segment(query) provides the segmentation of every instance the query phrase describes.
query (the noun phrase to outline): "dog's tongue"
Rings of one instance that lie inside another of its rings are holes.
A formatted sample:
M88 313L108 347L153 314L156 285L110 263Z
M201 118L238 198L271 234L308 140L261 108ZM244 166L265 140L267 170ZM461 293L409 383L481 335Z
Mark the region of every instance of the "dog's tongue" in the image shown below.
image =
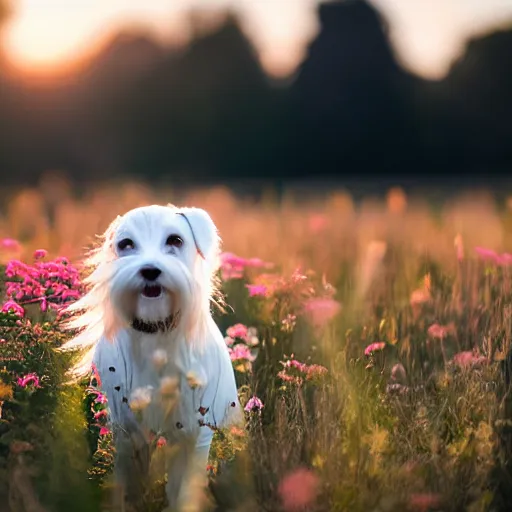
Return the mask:
M162 289L161 286L157 285L146 285L143 290L143 292L142 292L144 296L153 298L158 297L161 293Z

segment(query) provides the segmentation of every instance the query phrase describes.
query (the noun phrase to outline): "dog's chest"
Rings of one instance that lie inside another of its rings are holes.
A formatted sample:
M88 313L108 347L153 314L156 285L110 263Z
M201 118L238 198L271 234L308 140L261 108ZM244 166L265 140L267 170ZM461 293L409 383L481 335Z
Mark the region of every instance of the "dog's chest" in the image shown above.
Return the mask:
M178 440L188 435L199 435L203 423L208 423L208 404L203 404L203 400L208 398L208 377L200 360L192 357L187 351L165 348L165 341L156 336L145 338L119 340L117 350L103 351L101 359L104 376L103 385L106 387L113 421L120 424L125 428L140 429L147 434L163 434L170 440Z

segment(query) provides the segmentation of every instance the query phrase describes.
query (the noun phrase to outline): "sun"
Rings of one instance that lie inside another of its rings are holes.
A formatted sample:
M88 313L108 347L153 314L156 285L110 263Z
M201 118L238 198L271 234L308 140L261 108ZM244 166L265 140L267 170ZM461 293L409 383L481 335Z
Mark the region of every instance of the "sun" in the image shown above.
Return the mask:
M62 69L95 54L114 32L129 27L144 28L164 42L172 43L186 38L188 24L187 9L198 4L193 0L182 0L170 5L167 0L154 0L150 3L131 3L124 0L87 0L73 0L73 6L56 0L19 0L6 28L4 42L9 59L16 67L29 71L45 71ZM240 12L244 25L257 47L263 64L269 73L277 75L288 74L302 57L305 40L314 34L315 28L314 12L309 4L313 0L297 0L298 4L291 9L289 4L246 3L235 0L229 0ZM214 0L220 7L225 4L220 0Z
M97 43L100 30L94 31L94 27L77 13L71 19L66 11L59 11L54 3L48 2L45 9L39 8L43 2L38 6L31 0L20 3L6 27L4 37L4 45L10 60L21 67L29 69L52 68L59 66L91 51Z

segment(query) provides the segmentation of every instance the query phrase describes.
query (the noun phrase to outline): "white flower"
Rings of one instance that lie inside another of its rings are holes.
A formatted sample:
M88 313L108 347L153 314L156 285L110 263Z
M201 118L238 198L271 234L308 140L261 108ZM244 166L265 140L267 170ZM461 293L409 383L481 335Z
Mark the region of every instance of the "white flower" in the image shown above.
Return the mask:
M178 390L179 382L179 378L175 377L168 376L161 379L160 384L160 394L167 396L175 394Z
M257 336L250 336L252 337L248 337L247 344L253 347L259 344L259 340Z
M135 411L139 411L145 409L150 403L152 398L152 394L153 386L145 386L147 387L137 388L132 393L129 405L131 409Z
M282 320L281 324L281 330L285 332L289 332L291 333L294 329L296 324L296 320L297 320L296 316L291 314L288 314L285 319Z
M193 389L202 385L202 383L198 378L195 373L191 371L186 376L189 386Z
M168 359L167 352L163 349L158 349L153 352L152 361L157 370L161 370L160 369L167 364Z
M256 337L257 335L257 329L254 327L249 327L247 331L247 339L249 339L252 337Z

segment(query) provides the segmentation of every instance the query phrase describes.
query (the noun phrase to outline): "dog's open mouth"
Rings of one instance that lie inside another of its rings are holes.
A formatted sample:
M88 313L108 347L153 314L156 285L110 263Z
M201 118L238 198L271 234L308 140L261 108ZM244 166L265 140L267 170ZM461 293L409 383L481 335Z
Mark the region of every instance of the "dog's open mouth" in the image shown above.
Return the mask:
M157 298L161 296L162 292L163 291L161 286L157 285L145 285L142 291L142 295L145 297L150 298Z

